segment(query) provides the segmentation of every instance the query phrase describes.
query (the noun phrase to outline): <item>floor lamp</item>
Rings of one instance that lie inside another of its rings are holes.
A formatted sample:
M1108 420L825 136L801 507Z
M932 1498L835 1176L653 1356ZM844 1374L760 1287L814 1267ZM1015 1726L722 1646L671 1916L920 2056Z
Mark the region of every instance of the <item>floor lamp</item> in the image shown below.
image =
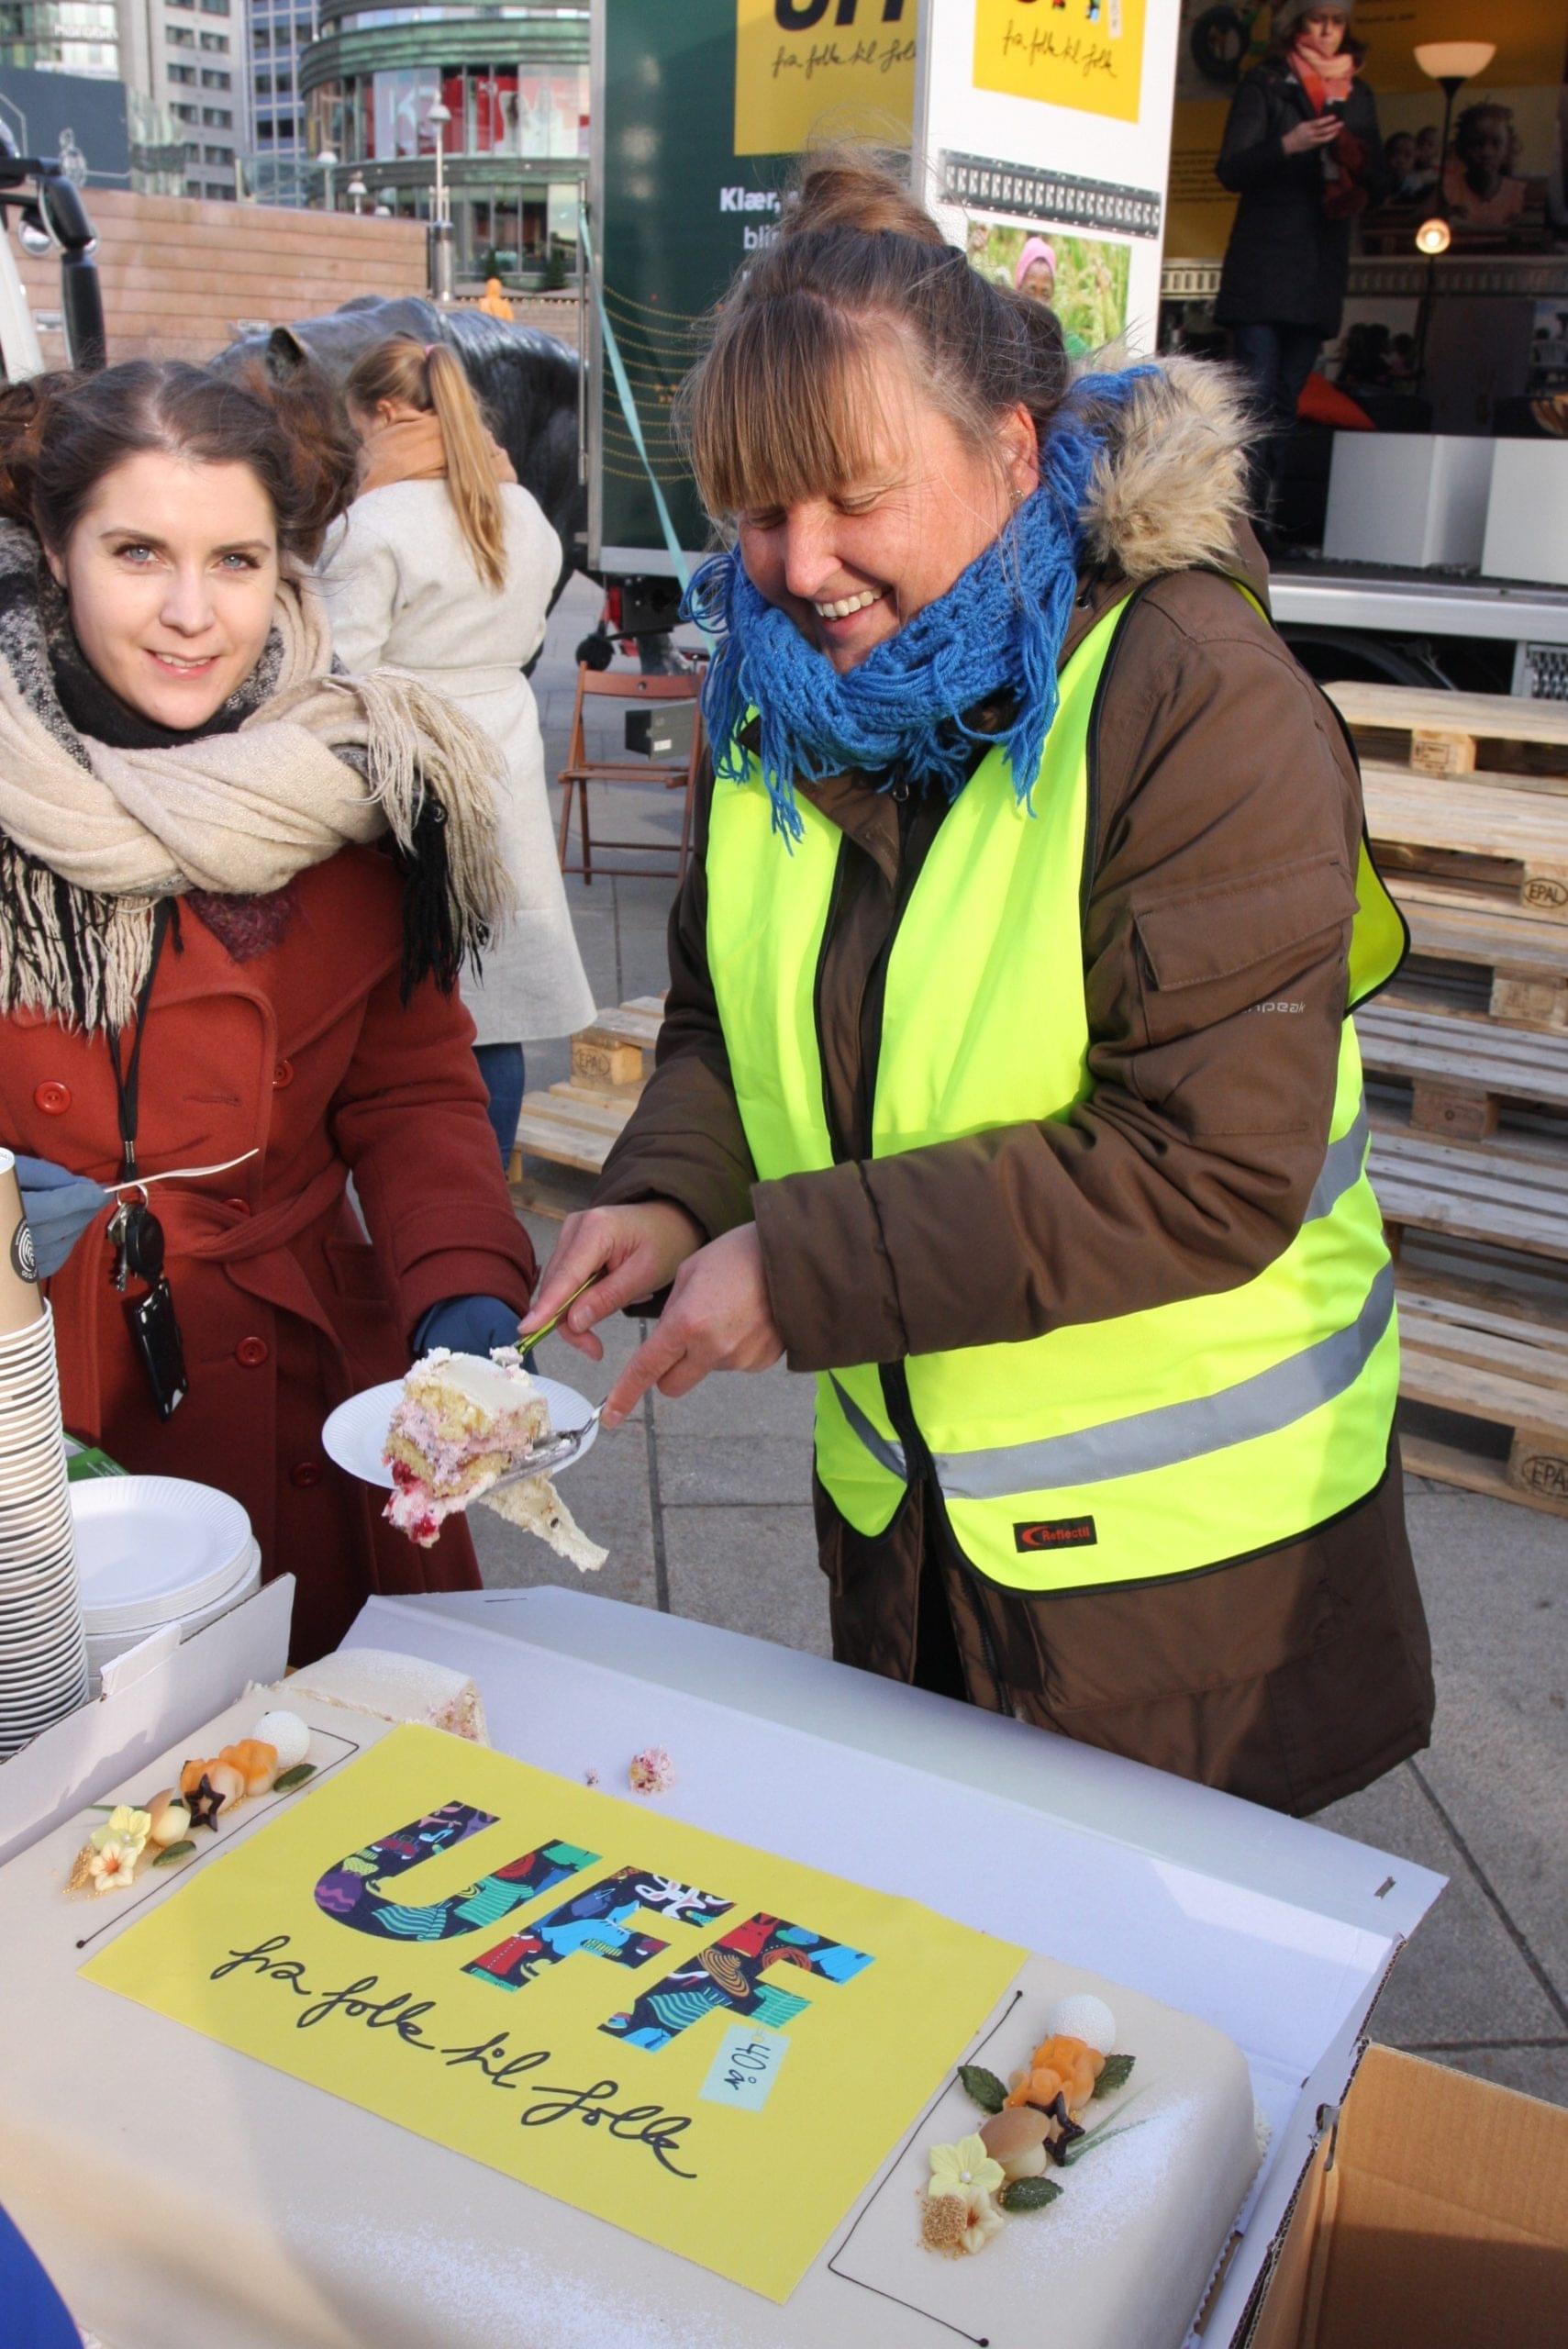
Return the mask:
M1422 43L1413 50L1418 66L1445 93L1445 108L1433 211L1419 224L1415 235L1416 249L1428 260L1417 322L1415 381L1418 391L1424 387L1427 342L1434 297L1436 260L1450 249L1451 235L1445 183L1453 109L1460 88L1485 70L1496 55L1496 44L1478 41Z

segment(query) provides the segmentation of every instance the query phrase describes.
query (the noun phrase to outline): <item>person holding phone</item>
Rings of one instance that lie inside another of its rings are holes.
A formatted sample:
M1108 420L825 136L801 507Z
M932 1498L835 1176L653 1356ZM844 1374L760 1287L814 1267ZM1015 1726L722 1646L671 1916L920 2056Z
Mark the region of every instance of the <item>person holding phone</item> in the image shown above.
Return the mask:
M1382 200L1388 176L1373 95L1360 73L1366 50L1351 30L1351 0L1282 0L1264 57L1242 80L1231 105L1215 172L1221 184L1240 198L1223 266L1215 320L1231 328L1234 357L1251 381L1263 431L1253 455L1253 491L1257 518L1265 536L1272 528L1285 446L1295 425L1297 402L1322 345L1340 331L1353 221L1360 212Z

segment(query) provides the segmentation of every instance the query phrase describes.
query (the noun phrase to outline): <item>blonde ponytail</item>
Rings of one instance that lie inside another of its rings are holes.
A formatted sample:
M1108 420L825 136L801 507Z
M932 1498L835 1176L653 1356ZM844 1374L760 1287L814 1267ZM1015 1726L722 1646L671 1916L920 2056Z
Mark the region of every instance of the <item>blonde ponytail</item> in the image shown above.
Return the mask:
M498 592L506 582L503 507L491 457L491 440L462 365L450 350L439 344L431 347L425 361L431 403L439 424L446 454L448 488L477 572L485 584Z
M344 387L350 407L373 416L382 401L437 417L445 457L447 489L479 577L492 590L501 591L506 579L503 504L495 476L492 439L462 365L452 351L441 343L423 346L409 337L394 337L364 352L352 367Z

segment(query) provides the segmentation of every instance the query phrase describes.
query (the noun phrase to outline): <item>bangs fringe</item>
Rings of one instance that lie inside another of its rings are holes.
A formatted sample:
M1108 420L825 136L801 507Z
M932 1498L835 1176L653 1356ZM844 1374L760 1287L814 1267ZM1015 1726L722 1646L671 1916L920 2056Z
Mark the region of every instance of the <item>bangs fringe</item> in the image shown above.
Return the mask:
M903 430L901 420L888 409L888 372L879 362L895 351L906 361L906 345L894 318L848 313L814 292L797 289L724 320L714 347L687 386L678 417L703 504L716 520L831 496L870 479Z

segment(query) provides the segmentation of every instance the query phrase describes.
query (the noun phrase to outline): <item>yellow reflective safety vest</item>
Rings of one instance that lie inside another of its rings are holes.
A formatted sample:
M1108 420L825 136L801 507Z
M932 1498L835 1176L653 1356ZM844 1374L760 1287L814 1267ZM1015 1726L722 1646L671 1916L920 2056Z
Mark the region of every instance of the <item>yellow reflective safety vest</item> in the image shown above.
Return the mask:
M840 1368L817 1380L817 1468L839 1511L864 1535L880 1534L929 1462L960 1551L989 1580L1031 1593L1118 1587L1192 1572L1298 1537L1365 1497L1383 1475L1399 1375L1393 1272L1365 1163L1369 1140L1359 1049L1347 1006L1326 1159L1299 1230L1280 1256L1242 1286L1031 1338L907 1358L897 1425L878 1365ZM1125 603L1102 618L1068 661L1029 809L1019 807L1005 750L989 751L941 824L898 923L888 958L871 1139L875 1158L1024 1121L1063 1119L1093 1092L1080 927L1092 713ZM814 995L843 835L803 800L804 838L791 850L772 829L770 803L754 761L742 782L716 784L706 853L708 958L740 1115L759 1176L765 1180L832 1165ZM1351 955L1350 1005L1383 984L1401 961L1407 934L1362 843Z

